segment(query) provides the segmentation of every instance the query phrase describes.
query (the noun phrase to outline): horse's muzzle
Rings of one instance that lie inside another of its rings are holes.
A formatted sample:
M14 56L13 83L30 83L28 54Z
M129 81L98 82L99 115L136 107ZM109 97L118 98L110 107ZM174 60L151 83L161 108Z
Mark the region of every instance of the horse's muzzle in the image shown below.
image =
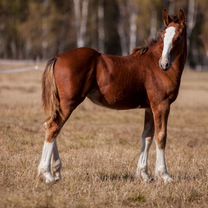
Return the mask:
M164 70L165 71L166 71L170 68L171 64L170 63L170 59L162 57L161 57L159 61L159 64L160 68Z

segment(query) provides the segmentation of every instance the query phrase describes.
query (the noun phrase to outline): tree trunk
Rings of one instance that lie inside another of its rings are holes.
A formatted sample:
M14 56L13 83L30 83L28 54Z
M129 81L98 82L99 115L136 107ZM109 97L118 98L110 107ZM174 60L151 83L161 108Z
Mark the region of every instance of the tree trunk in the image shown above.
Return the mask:
M149 36L150 40L152 39L155 39L156 38L157 30L157 12L154 10L153 9L151 16L150 31L150 38Z
M196 14L197 16L196 4L195 0L189 0L188 6L187 23L187 43L188 57L189 59L188 64L191 68L195 68L195 64L192 64L192 62L195 63L195 58L197 55L197 50L194 48L192 48L190 47L191 43L191 35L196 23ZM196 54L195 56L193 55Z
M101 0L98 3L98 47L101 52L104 52L105 50L104 40L105 38L104 23L104 7L103 3L105 3Z
M88 6L89 0L82 0L82 4L81 5L80 0L74 0L74 6L76 27L77 39L77 47L81 47L85 46L85 41L87 24L88 10Z
M135 12L133 11L130 15L130 38L129 49L129 53L131 53L136 46L136 35L137 29L136 18L137 16Z
M81 11L80 4L80 0L73 0L74 4L74 8L75 20L76 33L76 37L77 45L78 47L78 42L79 42L78 40L80 28Z
M188 9L188 13L187 17L188 15L187 28L187 34L189 38L190 36L190 35L195 25L196 21L196 16L197 12L196 8L196 4L195 0L189 0Z
M49 2L48 0L44 0L43 3L42 22L42 35L41 48L42 52L41 56L42 59L46 59L47 55L48 44L49 46L48 39L49 32L48 23L48 18L49 14L48 12L49 6Z
M175 6L175 0L163 0L163 2L164 8L168 9L168 10L171 15L174 14Z
M128 37L125 32L126 25L125 23L126 17L127 19L126 6L123 2L119 2L119 7L120 13L118 27L118 31L120 39L122 54L123 55L127 55L129 51L128 48L128 43L127 39Z

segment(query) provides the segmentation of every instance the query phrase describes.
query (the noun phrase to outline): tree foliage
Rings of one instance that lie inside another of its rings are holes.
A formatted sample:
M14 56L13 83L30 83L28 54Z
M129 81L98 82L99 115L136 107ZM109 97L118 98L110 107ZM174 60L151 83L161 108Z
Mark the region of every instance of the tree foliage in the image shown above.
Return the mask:
M145 45L148 40L157 36L157 32L162 28L162 11L165 4L171 13L175 11L182 7L186 12L190 14L190 4L194 2L194 11L196 15L192 17L193 27L190 31L189 37L190 45L189 62L192 67L199 65L206 59L206 54L208 50L208 16L207 12L208 7L207 0L136 0L113 0L109 1L105 0L76 0L78 1L70 0L15 0L11 1L5 0L0 0L0 58L30 58L34 59L38 58L45 59L51 57L57 53L77 47L77 40L80 27L84 27L84 37L81 33L82 45L95 48L104 52L114 54L126 54L130 52L132 45ZM87 11L85 19L80 24L82 12L79 19L77 18L74 6L75 2L79 2L77 5L79 10L83 12L84 2L87 3ZM136 14L134 18L132 14Z

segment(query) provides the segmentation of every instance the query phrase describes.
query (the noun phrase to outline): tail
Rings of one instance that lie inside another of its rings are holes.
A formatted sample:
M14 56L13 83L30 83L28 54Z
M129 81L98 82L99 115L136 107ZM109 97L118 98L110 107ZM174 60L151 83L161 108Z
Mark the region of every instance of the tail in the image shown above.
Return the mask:
M54 67L57 60L57 58L55 57L51 59L50 59L47 64L42 77L42 99L44 111L48 114L49 118L47 119L47 123L49 126L51 122L55 119L57 119L57 117L62 115L61 113L60 102L57 88L54 76Z

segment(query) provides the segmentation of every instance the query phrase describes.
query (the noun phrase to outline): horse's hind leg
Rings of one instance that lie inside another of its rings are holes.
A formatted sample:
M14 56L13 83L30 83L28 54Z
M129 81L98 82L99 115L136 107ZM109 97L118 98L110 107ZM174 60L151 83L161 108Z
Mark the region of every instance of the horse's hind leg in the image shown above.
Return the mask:
M40 163L38 168L39 176L43 176L44 179L46 183L51 183L55 181L60 179L61 175L60 173L61 169L61 160L59 156L58 150L56 142L56 138L64 124L72 112L74 108L67 106L69 108L61 108L63 113L62 117L58 112L56 117L52 119L47 122L45 122L45 129L46 127L45 134L45 139L41 158ZM51 170L51 164L52 162L53 173L52 175Z
M52 174L54 177L55 181L57 181L61 179L61 171L62 165L61 158L60 158L58 149L56 139L55 141L53 150L52 161L51 159Z
M51 173L51 162L52 156L56 161L58 165L58 162L61 166L61 162L58 154L58 156L56 155L57 151L58 151L56 142L56 138L63 125L62 126L62 122L60 116L56 116L58 117L55 119L50 120L49 122L45 122L44 127L45 125L45 139L43 147L42 154L39 166L38 168L39 176L43 177L46 183L51 183L55 181L55 179ZM59 170L61 169L59 168L58 168Z
M141 177L145 182L149 182L151 179L151 178L148 173L148 154L150 146L151 146L154 134L154 123L152 111L150 109L146 109L145 111L145 115L144 128L142 136L142 145L141 152L138 163L136 173L136 177Z
M55 142L49 142L46 140L45 139L42 151L42 154L40 162L38 168L38 176L45 180L46 183L50 183L54 181L56 181L55 180L51 173L50 166L51 158L53 153L54 143Z

